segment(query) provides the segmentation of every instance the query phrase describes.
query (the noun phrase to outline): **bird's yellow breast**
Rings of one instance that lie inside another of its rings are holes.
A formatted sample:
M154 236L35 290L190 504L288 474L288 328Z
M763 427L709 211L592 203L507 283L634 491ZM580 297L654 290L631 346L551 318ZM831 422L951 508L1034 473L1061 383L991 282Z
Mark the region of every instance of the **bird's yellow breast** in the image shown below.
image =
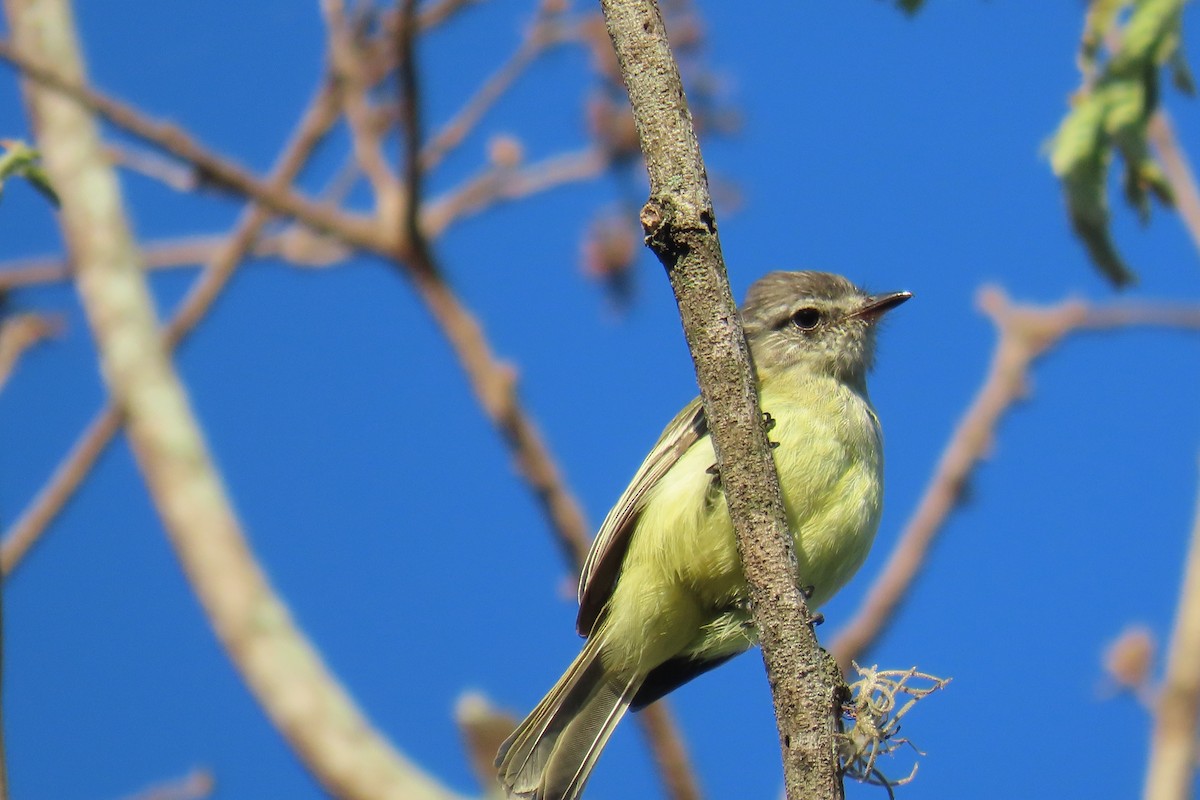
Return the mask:
M878 525L881 508L881 439L877 418L866 399L837 381L810 378L798 384L779 377L763 386L762 407L776 422L768 437L779 445L773 450L797 555L800 580L814 587L813 604L817 606L843 585L864 560ZM709 437L704 437L687 451L653 491L640 518L627 561L639 564L642 550L663 570L663 578L676 580L689 587L704 601L718 604L745 591L727 506L711 469L716 460Z
M735 653L751 645L745 630L747 592L725 499L712 468L716 458L707 435L689 449L648 494L637 523L609 609L615 649L631 648L630 661L653 665L682 652ZM773 450L797 558L799 582L813 588L810 604L817 607L835 593L861 565L873 539L881 512L881 438L877 418L865 397L838 381L806 375L795 381L778 376L763 383L760 403L776 422L768 437L779 445Z

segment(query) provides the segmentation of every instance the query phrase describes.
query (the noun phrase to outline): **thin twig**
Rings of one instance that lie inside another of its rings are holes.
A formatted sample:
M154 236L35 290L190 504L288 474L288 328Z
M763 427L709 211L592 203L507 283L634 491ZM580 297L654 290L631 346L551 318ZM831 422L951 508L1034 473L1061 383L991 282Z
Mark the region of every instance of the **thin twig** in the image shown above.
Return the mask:
M383 152L383 131L373 112L368 98L372 83L355 28L347 19L343 0L322 0L321 7L328 31L330 60L334 71L342 87L341 95L345 114L351 134L351 143L356 163L372 187L380 224L386 228L395 228L399 209L393 207L398 196L396 174Z
M470 6L482 4L486 0L434 0L425 4L418 14L418 26L423 31L428 30L443 24L455 16L458 12Z
M18 361L25 352L43 340L54 336L61 330L62 324L60 320L35 313L25 313L0 320L0 391L2 391Z
M335 234L349 245L376 253L390 253L396 248L395 231L385 231L370 219L310 200L289 187L274 188L230 160L217 154L200 144L178 126L150 119L136 108L101 93L91 87L66 78L57 69L44 66L6 41L0 41L0 59L21 70L26 77L67 96L112 124L156 146L193 165L204 184L229 189L280 215L292 217L319 231Z
M483 117L538 57L555 45L566 41L569 37L559 22L540 9L538 16L514 53L492 73L463 106L428 142L421 153L421 165L427 172L434 168L467 137Z
M1143 797L1147 800L1185 800L1193 796L1196 771L1197 745L1197 723L1200 716L1200 492L1197 493L1196 509L1184 576L1178 599L1175 624L1168 652L1166 673L1155 704L1154 725Z
M200 768L193 770L183 777L156 784L127 797L126 800L199 800L212 796L217 784L212 772L207 769Z
M327 267L347 259L350 250L331 237L318 234L303 226L293 225L280 232L259 236L246 256L258 258L276 257L300 268ZM148 270L160 270L197 267L214 260L228 241L230 234L226 232L217 234L199 234L145 244L143 267ZM0 264L0 292L40 285L66 282L71 279L71 267L65 256L55 255L19 259Z
M402 136L405 144L405 231L402 238L413 245L406 257L398 262L456 352L482 408L506 442L527 484L536 496L565 557L578 571L588 551L588 527L577 500L571 493L537 427L518 399L514 370L496 359L478 321L446 284L431 247L421 208L422 166L419 156L422 138L419 87L411 25L413 0L401 0L397 49L400 66ZM696 800L700 795L683 740L661 701L638 714L672 800Z
M611 163L607 155L598 148L588 148L578 151L559 154L523 167L514 168L490 165L458 187L453 188L440 197L430 200L422 216L422 228L432 240L440 237L454 222L492 207L502 201L514 201L560 186L593 179L604 173Z
M420 152L420 122L418 85L411 41L398 41L401 58L402 103L411 107L403 116L406 147L405 175L402 184L407 194L403 204L407 211L403 238L413 243L412 252L398 263L454 349L484 411L501 434L519 466L522 475L538 499L563 552L571 563L581 566L588 548L588 527L576 497L570 492L535 423L524 409L517 396L514 369L495 357L479 322L444 281L420 220L422 168L412 154ZM403 0L405 6L411 6L410 0Z
M1162 170L1171 189L1175 206L1197 249L1200 250L1200 193L1185 151L1180 147L1171 122L1166 110L1161 108L1150 119L1147 129L1147 137L1157 153Z
M636 716L659 772L666 796L675 800L699 800L702 796L696 771L692 765L691 759L667 700L661 699L642 710Z
M126 144L109 142L104 149L114 165L154 180L178 192L192 192L201 188L199 177L194 169L175 160L143 147L136 147Z
M593 179L603 174L610 165L610 159L601 148L588 148L549 157L522 167L486 166L479 175L423 204L420 225L430 240L438 239L456 222L505 202L512 202L561 186ZM282 234L260 237L251 254L258 257L276 256L300 267L326 267L345 259L346 248L336 243L336 236L303 235L305 228L294 227ZM195 265L212 259L225 236L216 234L194 236L147 245L144 250L146 269L163 269ZM0 291L69 280L70 264L60 256L20 259L0 264Z
M404 146L403 227L402 240L408 242L413 257L412 264L416 269L427 272L436 272L429 244L421 228L420 205L423 195L424 170L421 163L423 128L422 111L415 51L417 38L416 15L416 0L399 0L399 27L396 33L396 49L399 73L399 100L401 111L401 133Z
M72 497L122 425L121 414L112 403L94 417L58 465L48 480L13 524L5 531L0 551L0 568L5 579L11 575Z
M121 413L116 403L111 401L98 412L30 504L4 535L0 551L0 569L5 576L11 575L75 492L122 425ZM253 206L246 211L234 231L217 249L202 274L191 288L164 332L165 347L172 350L198 324L254 244L271 215ZM334 88L324 81L309 105L273 171L270 182L273 187L293 182L312 153L336 121L338 105Z
M974 469L986 457L1003 417L1028 394L1028 373L1035 363L1070 334L1087 331L1097 332L1129 327L1150 327L1200 329L1200 307L1129 305L1094 307L1071 301L1048 307L1014 305L999 288L986 287L979 292L978 304L997 328L998 340L986 379L952 435L914 513L905 526L885 566L850 622L839 633L829 648L844 671L874 643L891 622L910 587L923 568L929 552L951 513L956 509Z

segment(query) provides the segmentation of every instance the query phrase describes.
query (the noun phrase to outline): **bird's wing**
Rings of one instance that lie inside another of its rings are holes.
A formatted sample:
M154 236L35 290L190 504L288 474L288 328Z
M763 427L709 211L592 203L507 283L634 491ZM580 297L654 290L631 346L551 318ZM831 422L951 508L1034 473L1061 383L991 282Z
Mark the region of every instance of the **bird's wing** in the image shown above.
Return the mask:
M603 522L583 564L579 586L579 610L576 630L585 637L590 634L614 588L632 534L648 493L685 452L708 432L706 419L700 398L696 398L683 409L666 428L638 470L631 482Z

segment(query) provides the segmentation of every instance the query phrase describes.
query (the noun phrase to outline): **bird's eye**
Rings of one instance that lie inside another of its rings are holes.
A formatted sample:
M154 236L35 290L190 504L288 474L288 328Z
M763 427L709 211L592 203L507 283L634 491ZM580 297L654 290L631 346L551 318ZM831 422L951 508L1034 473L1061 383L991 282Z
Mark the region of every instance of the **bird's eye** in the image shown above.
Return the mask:
M799 328L806 331L810 331L816 328L820 323L822 319L822 314L817 308L807 307L799 310L792 315L792 322Z

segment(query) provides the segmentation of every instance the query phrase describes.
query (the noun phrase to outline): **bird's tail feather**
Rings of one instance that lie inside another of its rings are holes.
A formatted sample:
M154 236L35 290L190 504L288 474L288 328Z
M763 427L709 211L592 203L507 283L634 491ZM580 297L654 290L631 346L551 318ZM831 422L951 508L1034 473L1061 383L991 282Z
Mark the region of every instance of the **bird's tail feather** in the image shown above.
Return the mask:
M601 751L641 685L643 676L617 677L606 671L601 661L603 636L602 631L589 640L565 674L502 746L497 757L500 782L509 795L541 800L575 800L581 792Z

